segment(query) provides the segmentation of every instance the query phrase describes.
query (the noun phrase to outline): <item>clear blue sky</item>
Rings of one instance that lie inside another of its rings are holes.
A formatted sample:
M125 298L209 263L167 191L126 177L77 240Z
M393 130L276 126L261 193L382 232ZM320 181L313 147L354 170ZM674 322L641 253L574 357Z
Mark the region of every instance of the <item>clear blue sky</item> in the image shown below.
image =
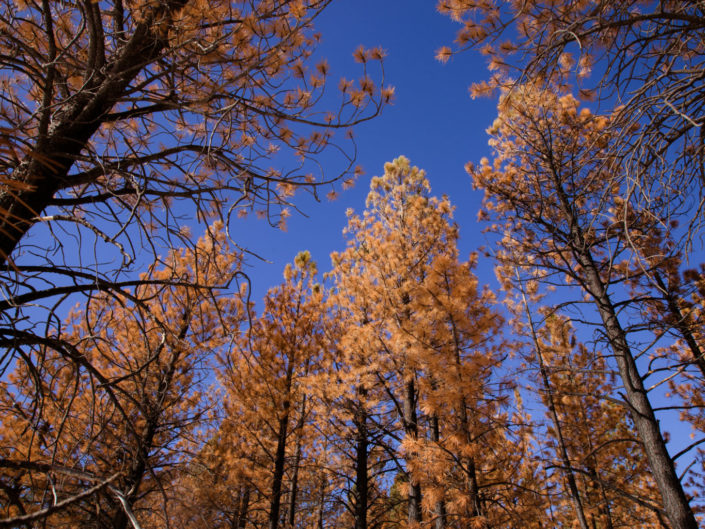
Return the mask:
M295 198L296 204L308 217L295 214L289 219L287 232L278 231L256 217L233 221L230 234L236 243L265 258L268 263L249 258L247 271L253 283L252 298L260 311L261 300L267 289L281 282L284 267L300 250L310 250L322 273L330 269L330 253L345 248L342 231L346 224L345 209L363 210L371 176L382 174L384 163L402 155L407 156L413 164L425 170L435 195L447 194L456 207L455 219L460 228L461 259L486 242L476 218L482 195L474 190L463 166L469 161L478 162L482 157L491 155L485 131L496 115L496 101L492 99L472 100L468 94L468 85L487 77L486 59L477 52L471 51L455 56L445 65L434 59L436 49L453 41L457 26L448 18L437 13L434 0L337 0L318 18L316 27L322 33L322 43L317 53L327 58L331 68L329 76L333 89L340 77L359 79L361 70L351 55L359 45L384 48L388 54L384 64L387 83L396 86L396 102L385 109L381 116L357 128L358 162L367 172L352 190L342 192L336 201L316 203L307 194ZM676 412L662 416L674 435L673 452L688 442L689 428L678 421ZM477 273L482 282L495 286L492 261L481 258ZM42 227L36 226L31 242L43 248ZM327 170L329 175L341 166L334 165ZM327 157L320 159L325 166Z
M323 36L319 53L328 59L331 68L330 81L334 87L340 77L359 78L361 70L351 55L359 45L384 48L389 53L384 63L387 82L396 87L395 103L384 110L381 116L357 128L358 162L367 171L353 189L341 193L337 200L317 203L305 196L296 197L295 202L309 217L294 214L289 220L287 232L282 233L255 219L234 223L232 235L235 241L269 260L271 264L250 260L254 300L260 300L269 287L281 282L283 267L301 250L310 250L322 273L330 269L329 253L344 248L342 231L346 224L345 210L350 207L362 212L371 177L383 173L383 163L403 154L415 165L426 170L434 195L447 194L457 207L455 217L460 227L462 257L483 243L481 228L475 220L482 195L472 190L469 177L464 170L464 164L490 154L485 131L496 115L496 101L487 99L473 100L468 96L468 85L487 76L486 61L479 53L465 52L443 65L434 59L436 49L452 42L456 29L455 23L436 12L434 0L336 0L317 21L316 27ZM492 281L491 263L485 261L481 275L484 281Z
M366 47L382 46L388 54L384 64L387 82L396 87L395 104L386 108L381 116L357 128L358 162L366 171L353 190L342 192L337 200L317 203L306 196L297 197L295 202L308 216L294 215L288 220L288 231L281 232L254 218L235 222L232 233L235 241L270 261L262 263L250 258L248 271L253 282L252 297L260 311L261 300L267 289L281 282L283 269L300 250L309 250L322 273L330 269L329 253L345 248L342 231L346 224L345 212L348 207L362 212L371 177L382 173L384 163L403 154L415 165L425 170L435 195L447 194L456 207L455 219L459 226L461 259L487 242L481 230L485 227L476 221L482 194L472 190L470 179L463 167L469 161L477 162L484 156L491 157L486 130L496 115L496 99L470 99L468 91L469 84L487 78L486 58L474 50L454 56L446 65L434 59L437 48L452 43L457 27L453 21L435 11L435 0L336 0L316 23L322 35L320 54L328 59L331 67L330 80L336 84L339 77L360 78L360 65L353 62L352 53L361 44ZM669 446L674 453L689 443L690 427L678 421L677 412L659 415L673 435ZM482 282L496 287L492 261L481 257L477 273ZM592 329L580 337L590 341ZM690 460L686 457L679 468Z

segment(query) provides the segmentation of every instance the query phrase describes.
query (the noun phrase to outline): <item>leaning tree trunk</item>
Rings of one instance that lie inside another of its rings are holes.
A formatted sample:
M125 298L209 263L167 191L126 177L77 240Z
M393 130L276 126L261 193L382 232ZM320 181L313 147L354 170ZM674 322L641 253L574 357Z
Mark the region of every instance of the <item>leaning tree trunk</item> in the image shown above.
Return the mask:
M617 316L617 309L608 292L580 225L558 176L554 172L553 177L562 213L570 227L570 249L584 272L584 287L595 303L604 327L604 332L614 354L623 384L628 407L648 460L654 480L661 495L664 511L673 529L698 529L697 523L674 466L639 372L624 330Z
M37 218L45 209L59 190L77 185L90 183L99 177L98 173L89 181L77 181L69 175L72 166L80 154L89 144L91 138L101 126L106 116L118 100L124 96L130 84L144 67L156 60L169 44L166 35L162 30L164 24L186 5L187 0L165 0L156 8L145 11L145 18L137 24L133 33L114 57L108 60L95 61L92 71L85 71L86 77L91 81L66 104L54 109L47 106L38 110L42 114L54 113L55 122L49 124L48 119L43 119L38 136L31 150L8 178L9 182L0 193L0 265L4 265L25 233L37 222ZM52 79L47 77L45 90L53 90ZM54 71L49 67L48 76Z
M586 272L588 286L592 292L605 328L605 333L615 355L631 415L648 459L653 476L662 498L664 509L673 529L697 529L697 524L672 460L669 454L657 420L627 341L625 333L617 317L616 309L609 296L593 262L589 256L581 256L580 261Z
M558 449L560 458L563 465L563 473L568 485L568 491L573 505L574 511L581 529L590 529L587 520L570 459L555 404L553 391L543 357L542 351L524 289L522 284L520 283L523 304L527 317L529 327L539 367L543 387L545 392L550 416L555 430L558 443Z
M475 461L473 457L462 457L462 464L465 475L467 493L470 500L471 513L471 517L475 517L484 516L484 511L481 500L477 475L477 469ZM472 443L472 436L466 409L466 404L464 398L462 400L459 412L461 422L461 426L465 439L468 444Z

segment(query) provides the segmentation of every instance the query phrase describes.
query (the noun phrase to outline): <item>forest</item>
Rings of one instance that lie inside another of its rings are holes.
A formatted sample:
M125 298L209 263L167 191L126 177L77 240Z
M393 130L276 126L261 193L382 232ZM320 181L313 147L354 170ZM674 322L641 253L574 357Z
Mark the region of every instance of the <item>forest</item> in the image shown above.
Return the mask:
M434 15L450 28L430 55L439 69L473 56L484 67L460 87L495 113L490 124L473 123L459 132L488 141L487 157L464 152L467 196L433 192L440 178L415 165L416 152L389 152L383 167L362 167L369 127L383 122L408 85L395 86L391 57L400 50L362 44L346 51L354 66L339 75L337 62L324 56L326 37L347 21L324 18L346 0L0 0L0 236L0 528L189 529L698 529L705 521L705 0L434 0ZM272 286L259 275L269 256L247 246L247 231L258 225L254 238L273 239L295 218L349 192L356 183L368 196L339 215L346 225L328 262L308 250L322 234L285 234L299 248ZM468 256L464 233L483 234ZM414 134L432 136L422 120ZM460 212L477 219L459 224Z

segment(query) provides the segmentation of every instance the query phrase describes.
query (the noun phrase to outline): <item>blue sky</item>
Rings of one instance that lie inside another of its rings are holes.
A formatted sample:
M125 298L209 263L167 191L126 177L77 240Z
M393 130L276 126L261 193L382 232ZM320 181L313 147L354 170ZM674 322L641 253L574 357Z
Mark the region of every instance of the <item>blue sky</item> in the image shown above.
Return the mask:
M482 194L473 190L464 166L468 161L478 162L483 156L491 157L486 130L496 116L496 99L471 99L468 90L470 84L488 77L486 58L475 51L468 51L455 56L445 65L434 58L437 48L452 43L457 27L455 23L435 10L435 0L337 0L318 18L316 26L323 36L319 52L331 65L330 80L336 84L339 77L356 78L360 77L360 65L353 60L352 53L359 46L384 48L388 53L384 65L387 82L396 87L395 103L384 110L382 115L355 129L359 163L367 171L353 189L341 193L337 200L317 203L308 196L295 197L295 203L307 216L292 214L285 233L272 228L264 221L252 218L233 222L231 235L237 243L265 258L267 263L250 258L248 273L252 281L252 300L256 302L256 310L261 310L261 300L267 289L281 282L284 267L300 250L309 250L322 273L330 270L329 253L345 248L342 231L346 224L345 209L363 210L371 177L383 173L383 164L403 154L426 172L434 195L447 194L456 208L455 219L460 228L461 259L487 242L482 232L484 226L476 220ZM674 453L689 443L690 428L678 420L677 413L662 413L660 417L672 434L671 449ZM482 282L497 287L491 260L481 257L476 272ZM580 338L589 341L592 333L590 329ZM686 457L679 468L690 460ZM656 397L657 404L663 397Z
M490 154L485 131L496 115L496 101L488 99L471 100L467 86L487 75L485 58L474 52L466 52L441 65L434 57L436 49L453 41L456 24L438 13L433 0L336 0L316 22L316 26L323 36L319 54L326 57L331 67L330 80L335 87L339 77L356 78L360 76L360 65L354 62L352 54L359 45L384 48L388 54L384 63L386 81L397 88L394 104L385 108L382 115L355 129L359 163L367 171L353 189L341 193L336 201L317 203L307 196L296 197L295 202L308 217L294 213L289 220L287 232L278 232L263 221L249 220L232 224L232 236L235 241L271 262L265 263L251 259L249 272L253 283L253 299L260 300L268 288L280 282L284 266L301 250L310 250L322 273L330 269L329 253L344 248L342 231L346 224L345 212L348 207L362 212L371 176L382 174L384 163L404 154L413 164L425 170L435 195L447 194L457 207L455 217L460 227L461 255L465 256L484 242L481 226L475 221L482 194L473 191L464 164ZM493 278L491 263L482 263L481 277L486 283Z
M482 195L473 191L463 165L490 154L485 130L494 119L497 104L492 100L470 100L467 86L487 75L484 57L474 52L463 53L444 65L435 59L436 49L453 42L456 24L436 11L435 0L335 0L316 20L315 28L323 37L313 61L326 57L330 66L329 76L332 110L337 109L338 82L340 78L359 79L363 69L352 57L358 46L383 48L388 55L384 62L386 83L396 87L395 103L385 108L380 116L355 128L358 151L357 162L367 171L352 190L341 192L337 201L327 201L324 189L321 203L304 193L294 198L294 203L306 216L292 212L286 233L251 215L246 219L232 219L230 235L236 244L262 257L265 261L249 257L246 270L252 282L252 299L259 304L267 289L282 282L284 266L300 251L309 249L321 272L330 270L330 253L344 249L343 231L348 207L362 212L371 177L382 173L385 162L404 154L415 165L425 170L435 195L447 194L456 207L455 218L460 227L460 248L463 259L485 241L476 217ZM23 260L31 261L33 252L43 256L48 244L59 260L70 262L76 257L85 263L97 263L106 273L121 262L115 249L92 236L76 237L74 224L54 224L56 237L49 234L46 223L36 224L23 242ZM334 176L342 168L340 158L326 155L319 158L326 176ZM189 203L181 203L178 211L185 223L192 226L194 235L202 233L203 227L191 219L193 212ZM492 264L486 259L477 270L483 282L494 282ZM148 264L152 255L146 247L131 268L136 275ZM136 245L148 246L141 234L132 239ZM67 308L75 302L71 299L64 304ZM279 167L284 173L292 167Z
M352 53L359 45L384 48L388 55L384 62L386 82L396 87L395 103L384 109L382 115L356 128L358 162L366 171L354 189L341 193L336 201L317 203L305 194L295 198L295 203L307 216L293 213L285 233L270 227L267 222L253 218L232 221L231 235L235 242L264 258L266 263L250 257L247 271L252 281L253 297L259 311L261 300L267 289L281 282L284 267L300 250L309 250L323 273L330 269L329 253L345 248L342 231L346 224L345 212L349 207L362 212L371 177L382 173L384 163L404 154L413 164L425 170L435 195L447 194L456 207L455 219L460 228L460 251L463 258L486 242L476 218L482 195L472 190L470 179L463 168L466 163L491 155L485 131L496 115L496 101L492 99L471 100L467 86L487 77L486 59L477 52L469 51L453 57L446 65L434 59L436 49L452 43L457 27L451 20L437 13L434 0L336 0L319 18L316 25L323 38L317 54L326 57L330 65L330 79L333 88L340 77L360 78L361 67L353 59ZM674 446L687 444L688 428L678 422L675 413L665 417L674 435ZM492 261L481 258L477 272L482 282L496 287ZM33 242L43 251L40 228ZM333 174L340 165L332 165L326 173ZM326 166L328 158L322 157L321 162Z

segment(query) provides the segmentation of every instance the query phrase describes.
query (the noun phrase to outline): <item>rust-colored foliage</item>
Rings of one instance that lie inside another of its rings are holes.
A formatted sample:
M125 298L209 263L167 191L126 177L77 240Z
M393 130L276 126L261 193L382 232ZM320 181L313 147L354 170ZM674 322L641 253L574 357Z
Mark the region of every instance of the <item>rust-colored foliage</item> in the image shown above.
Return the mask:
M475 97L497 92L497 88L516 86L527 81L562 87L572 86L582 100L598 102L602 111L610 114L609 128L620 133L612 137L604 163L610 170L630 174L630 186L622 191L624 199L628 197L662 216L687 217L690 237L695 238L701 229L702 199L704 186L703 95L705 89L703 55L705 43L705 20L702 2L687 0L652 1L648 0L566 0L562 1L540 0L496 2L481 0L438 0L437 9L459 23L454 49L445 47L438 51L438 59L447 60L457 51L472 48L486 55L491 73L488 79L472 85L471 94Z
M43 221L52 223L73 222L80 214L93 226L97 206L104 203L102 223L111 218L118 227L95 226L109 235L128 220L130 210L142 219L142 230L174 229L173 201L183 197L193 201L198 216L226 216L220 209L226 203L245 209L283 203L295 188L320 186L323 179L307 174L306 161L320 153L333 139L333 132L372 117L393 92L373 81L366 66L383 58L379 50L357 50L364 70L361 83L343 83L339 108L322 108L319 102L326 86L329 67L325 61L314 66L309 59L319 38L311 23L330 1L167 0L155 1L8 2L0 3L0 50L8 59L1 75L4 97L0 105L0 122L3 143L19 147L1 158L4 176L15 189L6 188L0 199L0 251L4 263L26 232L50 206L56 208ZM269 159L279 151L300 161L287 160L291 169L277 169Z
M644 326L630 327L625 315L638 313L640 298L620 300L636 266L644 273L643 256L634 248L669 224L657 214L659 209L641 209L623 198L630 182L628 174L609 170L610 118L593 114L587 109L580 109L578 101L571 95L530 83L507 92L500 103L499 116L490 131L496 155L494 161L483 160L480 167L468 166L476 187L485 191L482 216L498 222L489 228L500 235L497 255L499 260L498 275L510 291L518 270L525 279L525 291L529 299L539 299L541 285L576 285L581 291L582 300L569 299L575 308L580 301L590 301L597 313L586 318L599 318L604 344L612 353L622 381L624 401L644 449L654 481L659 491L664 515L674 528L693 528L698 526L666 445L666 439L657 420L637 358L643 352L633 331L644 330Z
M40 520L62 502L70 502L50 518L52 526L129 527L131 515L144 524L162 522L169 516L173 496L170 483L196 441L194 434L206 417L207 405L203 392L210 356L228 342L230 330L238 328L245 314L239 298L205 285L220 284L224 290L239 270L242 256L228 248L222 227L215 227L191 250L174 250L148 275L152 278L186 277L193 286L169 285L142 285L120 297L109 293L96 297L84 311L77 310L70 316L65 333L45 346L34 347L1 385L0 400L3 415L1 460L3 519L28 517ZM100 486L97 494L81 497L95 485ZM55 348L60 339L71 345Z
M520 453L528 449L529 437L513 438L506 426L511 422L505 409L507 383L498 374L503 344L494 338L503 322L492 307L495 298L487 289L481 289L472 271L474 261L459 263L457 247L457 229L451 222L452 207L447 199L430 197L430 186L423 173L402 157L386 165L384 176L373 179L364 215L349 214L347 250L333 257L338 303L345 314L344 333L339 346L345 355L364 357L364 365L357 369L357 386L380 396L380 385L397 417L399 444L395 449L404 463L404 474L398 481L395 489L407 498L405 509L410 526L431 522L437 527L493 526L522 519L528 525L536 515L536 496L532 496ZM506 506L505 497L512 497L512 507ZM523 483L525 494L514 486Z
M320 38L312 23L331 0L256 1L252 0L135 0L59 2L1 0L0 5L0 54L2 58L0 116L0 277L2 288L0 344L7 352L0 360L3 370L26 357L33 346L49 347L54 339L65 336L59 328L67 305L82 299L88 306L97 292L120 292L146 282L184 283L189 280L178 276L139 279L137 269L151 264L175 247L195 246L194 226L219 220L227 226L233 218L254 211L276 226L283 226L292 196L299 188L317 194L321 186L330 189L338 178L355 178L351 126L377 115L394 90L383 85L382 50L357 49L361 81L330 84L328 63L311 59ZM315 158L330 146L340 156L330 162L325 176ZM55 343L55 352L61 355L77 344ZM149 289L135 289L134 295L145 295ZM35 239L26 243L29 229Z
M321 449L311 423L315 411L307 388L321 367L323 306L321 288L315 283L316 267L308 252L300 252L293 264L286 267L284 283L271 289L266 296L262 315L253 319L250 326L240 334L233 335L231 347L220 356L221 368L219 378L223 393L222 420L214 431L202 459L207 469L202 474L217 476L222 482L212 489L208 479L199 484L200 494L208 495L210 505L194 507L221 515L208 515L228 519L231 527L244 527L245 523L275 528L294 524L307 525L316 515L317 490L326 470L313 470ZM198 528L202 522L196 520Z
M283 227L289 202L298 188L317 194L322 185L328 191L337 179L355 177L351 126L376 116L393 95L393 88L383 85L382 50L357 49L360 81L331 82L328 63L311 59L320 38L312 23L331 0L256 1L252 0L82 0L75 2L1 0L0 5L0 88L0 247L1 279L0 369L6 374L6 408L17 395L22 413L9 412L4 423L42 420L61 437L73 427L71 410L90 406L126 422L111 435L127 443L138 434L124 429L135 419L126 409L120 419L118 386L135 382L130 370L145 374L156 364L145 351L112 367L109 353L86 354L89 341L96 352L118 340L130 345L126 331L154 354L165 354L173 344L157 342L159 335L179 337L181 327L191 337L195 307L182 308L183 318L160 322L159 304L189 303L226 284L233 278L178 266L177 247L205 263L226 259L222 244L197 244L190 230L217 220L226 226L218 236L221 240L231 219L255 211L274 225ZM130 496L139 493L123 483L124 473L106 485L108 468L91 467L83 476L86 482L70 481L67 490L57 486L55 502L98 485L116 513L121 511L109 486ZM38 483L43 493L28 500L8 484L7 516L50 505L52 484ZM48 452L21 472L56 472L54 464L76 466L65 461L69 449L47 436ZM85 320L86 331L67 332L63 323L67 305L82 302L74 317ZM330 146L340 155L324 176L315 158ZM88 446L70 448L90 465L94 446L89 433ZM27 438L24 460L33 463L37 436ZM134 448L121 465L144 464L144 457ZM105 369L124 369L126 378L114 385ZM67 378L56 388L44 378ZM193 361L210 348L204 343ZM98 517L113 516L103 508ZM76 386L65 389L69 377ZM139 275L146 265L153 271ZM125 344L119 354L129 355Z

